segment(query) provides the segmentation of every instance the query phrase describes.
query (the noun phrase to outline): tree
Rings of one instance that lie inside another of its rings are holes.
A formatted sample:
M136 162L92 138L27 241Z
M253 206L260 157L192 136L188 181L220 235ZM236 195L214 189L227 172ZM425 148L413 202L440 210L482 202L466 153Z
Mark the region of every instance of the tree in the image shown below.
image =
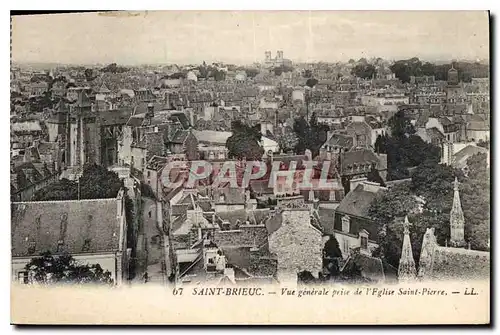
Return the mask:
M306 86L307 86L311 88L313 88L318 82L318 80L314 78L309 78L306 82Z
M487 156L483 153L479 153L474 155L467 160L467 177L459 178L460 183L460 194L463 212L466 224L465 235L466 240L471 243L471 248L479 250L488 250L488 245L490 237L490 191L491 187L490 178L490 171L487 165Z
M367 181L374 182L379 184L383 187L385 187L386 186L384 180L383 180L375 166L375 164L373 164L370 171L367 175Z
M323 257L326 258L338 258L342 257L342 254L339 245L338 241L335 237L334 235L329 235L329 239L328 240L325 244L323 250Z
M488 140L486 141L480 140L477 142L477 146L485 148L489 150L490 148L490 141Z
M79 264L71 255L65 254L57 256L53 256L50 252L44 252L41 256L32 258L30 262L25 267L28 273L30 282L40 284L100 284L109 285L113 284L113 280L109 271L104 271L99 264Z
M385 154L386 152L386 150L388 138L387 134L383 134L385 135L378 135L376 141L374 145L375 152L381 154L379 153Z
M261 140L262 136L258 128L249 126L238 120L232 122L231 126L232 130L232 135L226 140L226 145L229 157L234 158L250 160L261 160L264 150L259 144Z
M325 244L323 250L323 267L327 269L329 274L328 278L335 277L339 277L340 273L339 261L338 260L342 258L342 253L340 249L338 241L334 235L329 235L329 239Z
M248 78L254 78L259 72L259 70L257 69L252 68L248 68L244 70L246 71L245 72Z
M298 284L305 285L311 285L316 283L317 281L315 277L310 273L312 272L306 271L305 270L300 272L297 275Z
M397 268L399 264L399 259L401 255L401 250L403 238L403 229L401 219L408 215L413 215L418 212L418 203L415 197L412 193L409 185L405 184L398 184L385 192L379 193L370 206L369 211L369 215L377 224L380 227L378 233L379 247L374 254L385 259L388 263ZM412 239L412 244L416 246L425 231L421 232L422 229L416 229L414 224L410 230L410 235ZM419 248L414 248L416 253ZM411 220L412 224L415 221Z
M420 137L414 134L415 130L409 118L405 116L405 112L402 110L397 112L394 116L390 118L388 122L392 136L380 137L375 144L378 152L385 152L387 155L388 179L393 180L408 178L409 176L408 168L417 166L425 162L430 161L437 164L440 159L440 149L432 144L424 142Z
M373 78L376 74L376 68L372 64L368 64L360 63L362 64L358 64L351 70L351 74L357 77L363 78L364 79L368 79Z
M295 150L297 154L303 154L307 148L311 151L313 157L318 155L321 147L327 139L327 134L329 129L328 126L318 123L317 117L315 113L313 112L308 124L307 120L303 116L296 119L295 120L293 128L296 135L297 135L298 139L297 145L295 146Z
M415 133L414 127L411 122L411 119L405 115L405 110L400 110L388 120L388 125L390 129L392 137L398 138L402 138L403 136L407 136L411 135Z
M128 70L127 68L120 66L119 67L116 63L112 63L108 65L100 70L102 72L107 72L117 74L115 73L120 73L127 72Z
M79 180L80 186L80 199L92 199L113 198L117 196L119 190L124 187L123 181L118 176L115 172L109 171L104 167L93 164L89 164L84 167L83 173ZM78 182L63 179L59 181L51 184L35 193L34 198L35 201L63 200L78 200Z
M280 136L278 136L277 140L281 150L285 152L292 150L296 147L298 143L298 139L295 133L291 132L286 132Z
M85 68L84 74L86 78L86 81L93 81L96 77L97 79L97 76L93 76L93 70L89 68L87 68L86 70Z
M444 211L449 211L451 208L451 200L453 196L453 182L457 172L450 166L435 163L431 161L427 161L417 167L412 174L412 190L417 194L424 197L428 203L433 205L433 209Z

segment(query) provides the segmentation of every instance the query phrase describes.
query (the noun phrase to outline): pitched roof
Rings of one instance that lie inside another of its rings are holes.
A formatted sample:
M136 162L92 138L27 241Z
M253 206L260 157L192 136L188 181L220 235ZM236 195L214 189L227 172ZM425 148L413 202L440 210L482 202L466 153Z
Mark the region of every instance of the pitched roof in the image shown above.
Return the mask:
M346 128L348 130L352 130L357 134L364 133L368 131L371 131L371 127L365 122L364 121L362 122L353 122L347 125Z
M355 216L364 218L368 218L368 214L371 203L376 198L377 194L383 190L383 188L377 188L377 191L372 191L371 188L367 188L365 184L359 184L355 189L350 191L344 198L336 209L336 212Z
M180 144L184 144L184 142L189 135L191 133L187 130L183 130L179 129L180 130L177 130L170 140L171 143Z
M426 129L426 132L429 137L431 140L434 139L441 140L445 138L444 134L437 128L435 127L430 128Z
M490 129L486 122L476 121L469 121L467 125L467 130L480 131L489 131Z
M116 110L112 110L105 112L100 113L99 116L100 122L102 126L115 125L123 125L127 124L128 121L133 112L132 109L124 108L122 109Z
M334 146L339 146L343 148L351 149L352 148L354 144L353 137L346 135L342 134L334 133L328 140L325 144L325 145Z
M335 210L330 208L324 208L320 207L318 210L319 218L319 223L321 226L324 233L330 235L330 234L334 234L334 226Z
M379 159L373 151L368 149L363 149L361 150L357 150L345 152L342 153L342 166L345 167L356 164L379 163Z
M475 154L480 153L484 153L488 154L489 151L485 148L474 145L469 145L464 148L453 155L454 156L453 158L454 162L459 162Z
M29 132L42 131L40 123L37 119L32 121L16 122L11 124L11 131L15 133L16 132Z
M117 217L117 199L97 199L93 200L32 202L11 203L12 218L11 222L12 250L12 256L28 256L42 253L46 251L56 254L59 240L64 241L64 251L74 254L86 252L98 253L103 252L110 252L119 250L120 232L120 227ZM34 253L31 252L30 247L34 247ZM83 248L87 244L88 249Z
M385 280L384 269L383 263L381 259L376 257L372 257L364 254L358 251L351 255L348 259L343 267L342 272L350 270L355 265L359 267L361 271L363 277L372 280L377 281L381 281Z

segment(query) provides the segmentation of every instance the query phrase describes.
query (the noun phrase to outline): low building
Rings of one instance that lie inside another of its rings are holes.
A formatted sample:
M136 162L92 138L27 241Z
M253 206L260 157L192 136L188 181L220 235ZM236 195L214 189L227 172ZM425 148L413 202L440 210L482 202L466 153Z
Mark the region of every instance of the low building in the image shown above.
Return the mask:
M369 217L369 209L371 204L380 192L386 190L378 184L361 180L357 183L353 180L352 190L346 195L335 210L334 227L334 232L342 252L343 258L348 258L352 248L359 248L365 253L370 256L374 250L378 247L378 225Z
M82 264L99 264L104 271L109 271L116 286L122 284L128 279L128 265L130 252L127 248L127 225L125 211L125 197L122 189L115 198L102 199L34 202L15 202L11 204L12 214L11 228L12 244L12 279L21 283L30 283L30 276L25 267L31 260L45 252L49 252L53 255L60 255L66 253Z

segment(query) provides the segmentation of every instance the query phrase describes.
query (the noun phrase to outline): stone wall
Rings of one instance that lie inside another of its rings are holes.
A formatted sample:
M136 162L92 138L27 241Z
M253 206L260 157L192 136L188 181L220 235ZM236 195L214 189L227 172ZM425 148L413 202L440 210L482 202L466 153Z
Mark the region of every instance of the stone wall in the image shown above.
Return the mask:
M267 239L267 230L265 225L241 225L238 230L233 230L225 231L219 230L215 231L214 236L214 243L220 247L231 246L260 246L266 243Z
M290 209L283 211L282 215L283 219L281 227L269 236L269 248L271 252L277 255L278 265L278 280L281 282L297 282L297 273L303 271L310 271L316 278L322 267L322 251L323 247L322 238L322 233L318 230L311 226L309 210L299 209Z

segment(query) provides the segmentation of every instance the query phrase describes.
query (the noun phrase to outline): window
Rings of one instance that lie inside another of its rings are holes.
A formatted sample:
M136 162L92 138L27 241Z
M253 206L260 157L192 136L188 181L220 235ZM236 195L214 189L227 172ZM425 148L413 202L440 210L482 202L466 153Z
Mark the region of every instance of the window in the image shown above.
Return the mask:
M350 229L350 220L349 216L346 215L342 217L342 231L345 233L349 233Z
M58 243L57 248L57 252L62 252L63 250L64 245L64 241L63 240L59 240Z
M18 282L21 284L28 284L28 272L24 271L20 271L22 272L18 272Z
M150 210L148 213L149 218L153 217L152 216L152 212Z
M346 257L349 253L349 241L346 239L344 239L343 242L343 252Z
M147 171L147 176L149 179L150 175L150 171Z
M361 248L365 250L368 249L368 238L365 236L361 236Z

